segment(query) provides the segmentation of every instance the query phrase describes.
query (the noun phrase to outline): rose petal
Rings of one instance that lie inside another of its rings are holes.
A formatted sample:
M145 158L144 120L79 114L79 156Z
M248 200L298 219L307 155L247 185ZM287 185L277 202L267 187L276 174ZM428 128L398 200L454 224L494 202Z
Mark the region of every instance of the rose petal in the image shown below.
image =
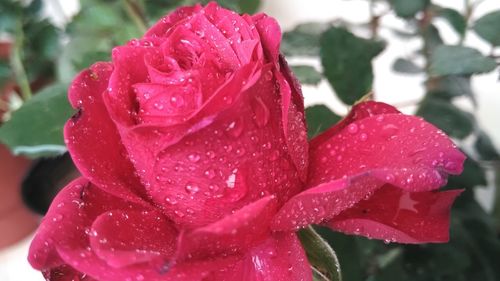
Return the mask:
M137 100L132 85L148 81L148 69L146 65L147 58L152 57L159 56L160 52L159 48L154 46L120 46L113 49L112 54L114 69L109 80L109 84L107 90L103 96L105 104L110 116L115 121L120 131L122 127L134 126L137 122Z
M96 255L107 262L110 266L118 268L134 264L152 261L162 257L169 257L173 255L176 243L177 232L163 216L156 211L142 211L114 210L102 214L92 223L92 230L90 234L90 244Z
M388 183L407 191L430 191L446 184L447 173L456 174L461 172L465 157L444 134L433 126L415 117L398 114L387 114L364 118L350 124L330 139L311 149L311 158L309 179L311 188L297 195L286 203L278 213L273 222L273 230L290 230L326 220L349 208L361 200L368 197L379 188Z
M275 19L266 15L262 13L252 16L252 18L259 33L261 42L263 49L268 61L276 65L278 65L279 52L281 39L281 30L279 25Z
M47 269L58 265L62 263L56 251L57 248L74 248L81 244L87 244L91 224L98 216L105 212L116 209L144 209L141 205L125 201L101 190L84 178L80 178L72 182L61 191L53 201L41 225L38 229L30 248L29 260L32 266L37 269Z
M81 272L98 280L114 281L133 280L163 281L176 280L194 281L200 280L211 272L234 262L230 259L205 260L193 263L183 263L172 266L166 256L164 261L159 259L153 262L136 264L118 268L109 265L123 266L127 264L124 257L128 256L138 262L144 257L143 253L138 252L136 257L132 257L130 252L121 253L125 255L120 257L116 251L113 255L103 246L95 245L100 242L94 240L94 245L102 257L98 257L88 239L96 234L90 227L96 218L107 212L112 211L120 215L127 213L136 226L148 226L156 217L140 214L139 218L136 212L147 211L154 215L154 211L148 210L139 205L124 201L102 191L91 184L86 180L81 178L73 182L60 192L51 206L30 247L29 261L34 268L44 271L46 275L53 276L59 272ZM118 249L130 249L134 242L142 241L140 247L147 246L159 246L170 241L150 241L145 245L143 240L152 239L163 239L165 235L154 235L155 230L148 227L147 231L152 231L151 236L147 237L137 237L125 236L124 229L120 229L118 237L109 234L109 220L102 217L95 224L98 240L100 231L108 240L109 245L119 246L120 242L127 242ZM160 231L169 229L167 235L172 233L169 227L156 225L153 227L160 227ZM159 254L164 254L173 250L167 247ZM124 238L139 239L130 241L121 241ZM104 260L100 258L107 257L114 260ZM129 229L133 233L139 229Z
M453 190L441 192L408 192L390 185L385 185L373 194L369 199L361 201L351 208L343 212L329 221L327 225L336 230L349 234L363 235L370 238L381 239L392 242L407 243L438 243L449 242L449 227L450 211L452 203L463 190Z
M161 37L165 36L172 27L180 22L188 21L193 14L197 13L202 10L202 6L199 4L191 6L186 6L178 8L174 11L170 13L166 16L162 18L147 31L144 37Z
M143 196L144 192L139 180L135 174L133 166L127 157L126 151L122 144L116 127L110 118L102 100L102 93L106 90L109 77L113 69L112 65L108 63L97 63L77 76L70 87L68 96L73 107L79 110L73 118L67 122L64 131L67 146L77 168L85 177L110 193L122 198L136 202L143 201L137 196Z
M245 257L239 262L232 266L214 274L204 281L231 281L235 280L248 281L289 281L293 280L312 281L312 272L304 251L295 233L276 233L267 240L247 253Z
M218 221L203 227L185 233L180 240L178 250L176 256L178 260L191 259L205 259L215 256L224 255L239 254L265 239L270 233L269 226L270 222L276 211L277 200L272 196L268 196L246 206L232 214L225 217Z
M139 103L139 117L143 123L164 123L166 126L183 122L201 105L201 97L198 85L191 83L186 83L182 85L165 85L149 83L138 83L133 85L137 95L137 99Z
M365 118L350 124L328 140L318 145L311 147L310 154L311 167L309 177L309 186L313 186L346 176L358 174L376 169L393 170L395 179L388 181L409 190L416 191L433 190L445 184L447 174L458 174L462 171L462 167L465 157L444 133L432 125L417 117L398 114L384 114ZM428 177L435 180L428 181Z
M395 114L400 113L397 109L392 106L385 103L373 101L366 101L354 105L348 115L337 124L313 139L310 143L311 147L315 147L328 140L337 134L343 129L353 122L361 120L365 118L377 115L386 114Z
M233 49L229 42L218 28L206 18L211 16L205 13L203 14L196 14L189 22L192 26L191 30L207 43L211 47L206 51L208 52L212 51L218 54L221 69L232 70L236 70L240 66L240 62Z

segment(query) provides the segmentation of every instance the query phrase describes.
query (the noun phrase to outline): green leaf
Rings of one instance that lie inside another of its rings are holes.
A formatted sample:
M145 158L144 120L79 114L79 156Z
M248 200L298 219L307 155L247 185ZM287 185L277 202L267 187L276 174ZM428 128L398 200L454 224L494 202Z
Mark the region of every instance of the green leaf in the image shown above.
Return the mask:
M296 65L291 67L293 72L302 84L306 84L315 85L319 84L322 78L322 76L314 67L306 65Z
M430 67L431 75L437 76L444 75L465 75L469 74L490 72L496 68L496 63L494 59L483 56L480 52L475 49L467 47L459 46L444 45L436 48L435 52L432 55Z
M392 69L396 72L407 74L415 74L420 73L424 70L420 67L410 60L401 58L398 58L393 64Z
M341 120L341 117L332 112L329 108L324 105L313 105L315 106L308 107L305 111L306 115L306 119L308 131L308 137L312 138L317 135L326 130L336 123Z
M290 56L319 56L319 46L320 38L321 34L326 28L325 24L315 23L304 23L298 25L292 30L284 33L282 39L281 50L285 55Z
M413 17L419 12L423 10L428 6L429 2L429 0L390 0L390 1L397 16L405 18L409 18Z
M321 59L324 70L324 74L334 89L339 98L346 104L352 104L369 92L372 87L373 78L372 59L380 53L384 48L385 44L380 41L369 40L357 37L343 28L332 27L322 34L320 45L321 47Z
M426 87L428 90L430 95L448 100L450 100L455 97L464 96L471 98L474 103L476 103L474 94L472 93L471 82L471 77L468 75L448 75L450 76L433 77L426 81Z
M307 227L309 228L301 229L298 233L299 238L306 252L309 261L314 268L318 270L321 274L325 276L331 281L341 281L342 279L340 267L336 254L330 246L312 227Z
M491 44L495 46L500 46L500 34L499 30L500 24L500 11L494 11L483 16L476 21L473 26L474 31L481 37L487 41Z
M423 30L422 35L424 37L425 45L425 50L423 50L427 52L427 55L431 55L435 50L437 48L444 44L444 42L442 38L438 29L432 24L430 24Z
M416 114L421 116L428 121L451 136L462 139L469 135L472 131L474 127L474 119L471 114L460 109L451 103L444 100L432 98L427 98L422 103Z
M476 151L479 155L482 160L491 161L493 161L500 160L500 156L491 139L485 132L481 131L478 135L476 140L474 144Z
M66 93L67 86L58 84L47 87L38 93L18 110L13 113L11 119L0 128L0 140L8 146L16 154L23 154L31 157L35 157L59 154L66 150L64 143L62 130L65 123L71 115L73 111L67 100Z
M449 23L458 34L462 36L465 34L467 23L464 17L464 16L457 11L453 9L449 8L440 8L437 13L437 16L441 17L448 21Z

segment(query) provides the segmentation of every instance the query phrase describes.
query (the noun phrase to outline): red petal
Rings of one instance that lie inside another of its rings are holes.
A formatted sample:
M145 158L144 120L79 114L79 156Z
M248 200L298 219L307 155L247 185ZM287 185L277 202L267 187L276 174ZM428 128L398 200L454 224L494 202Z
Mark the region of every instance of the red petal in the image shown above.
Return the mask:
M440 243L449 241L449 227L450 211L452 203L463 190L453 190L441 192L417 192L411 193L387 184L378 190L369 199L361 201L351 208L343 212L327 223L333 229L349 234L363 235L370 238L381 239L392 242L407 243L425 243L434 242Z
M268 61L274 64L278 64L279 51L281 38L281 30L279 25L275 19L264 14L257 14L252 17L256 27L259 33L261 42L263 49Z
M109 84L107 90L104 94L104 101L109 114L118 126L119 131L123 127L131 126L137 124L137 100L132 85L148 81L148 69L146 65L147 58L159 56L160 52L159 47L149 46L132 46L121 46L113 48L112 55L114 70L109 79Z
M337 124L313 139L310 144L312 148L318 146L328 140L337 134L343 129L353 122L361 120L365 118L377 115L394 113L395 114L400 113L397 109L390 105L380 102L371 101L367 101L354 105L348 115Z
M92 225L92 230L90 234L90 244L95 253L103 260L105 260L110 266L118 268L135 264L157 260L159 258L169 257L173 255L176 243L177 232L163 216L156 211L147 211L113 210L105 213L99 216Z
M105 238L119 250L129 250L135 247L145 250L155 249L161 254L167 254L172 252L172 245L166 245L172 238L173 233L171 227L159 225L166 220L157 221L157 216L150 217L154 212L150 210L146 210L141 206L127 202L104 192L92 185L84 179L78 179L61 191L55 199L36 235L30 248L29 261L34 268L44 271L46 275L53 276L59 272L65 272L69 274L80 272L99 280L113 281L134 280L163 281L193 281L200 280L211 272L227 265L232 260L206 260L194 263L188 263L178 264L172 267L167 256L150 262L126 266L129 262L124 259L128 256L136 263L145 257L140 251L136 257L131 257L131 252L112 253L102 245L95 245L99 243L98 238ZM118 221L123 222L126 217L122 214L128 214L130 222L120 228L110 228L109 222L116 223L101 215L109 211L122 216ZM125 226L129 227L130 234L151 231L150 236L134 237L125 233ZM159 226L161 235L155 235L158 230L154 228ZM96 248L91 247L89 240L94 240L93 243ZM110 235L113 230L117 231L117 236ZM91 225L100 216L94 226L91 230ZM152 213L142 214L140 210ZM160 245L165 245L164 249L159 249ZM104 260L100 258L113 258L110 260ZM154 241L166 238L166 241ZM53 279L58 281L67 279ZM141 230L140 227L149 227ZM113 266L125 266L120 268Z
M212 275L203 281L233 281L235 280L246 281L312 281L312 274L310 266L300 242L294 233L278 233L247 253L245 257L239 262L232 266Z
M197 5L180 7L171 13L161 19L148 30L144 36L145 37L162 37L167 34L169 29L180 22L186 21L189 17L203 9L198 3Z
M433 126L415 117L396 114L387 114L369 117L353 122L330 139L311 149L311 156L309 186L314 186L293 198L283 206L274 220L272 228L281 230L292 229L327 220L371 195L376 190L388 183L408 191L428 191L438 188L446 183L447 174L457 174L461 172L465 157L444 134Z
M459 174L462 170L462 165L465 157L442 131L417 117L398 114L385 114L365 118L350 124L328 140L316 146L311 147L309 186L315 186L339 178L378 169L382 169L395 173L389 181L408 190L421 191L435 189L445 184L447 174Z
M108 192L122 198L136 202L142 201L137 195L143 195L144 191L127 156L125 149L121 143L119 134L106 109L103 103L102 96L107 87L109 78L113 69L110 63L97 63L90 68L80 73L73 82L69 90L69 99L73 107L80 111L67 123L64 132L67 146L78 170L87 178Z
M176 256L178 260L191 259L205 259L213 256L222 255L240 254L257 243L265 239L270 233L269 226L271 219L276 212L276 200L273 196L268 196L246 206L232 214L216 222L189 232L185 233L180 240L179 248Z
M116 209L143 209L143 207L134 203L125 201L101 190L84 178L80 178L72 182L61 191L53 201L31 245L29 257L29 260L33 267L40 269L53 267L62 263L56 251L56 248L74 248L81 244L88 244L88 233L93 222L98 216L105 212Z
M137 94L137 99L139 103L139 117L143 123L162 123L167 126L172 124L181 123L200 106L201 102L200 90L198 86L188 82L184 85L167 85L148 83L137 83L133 86Z

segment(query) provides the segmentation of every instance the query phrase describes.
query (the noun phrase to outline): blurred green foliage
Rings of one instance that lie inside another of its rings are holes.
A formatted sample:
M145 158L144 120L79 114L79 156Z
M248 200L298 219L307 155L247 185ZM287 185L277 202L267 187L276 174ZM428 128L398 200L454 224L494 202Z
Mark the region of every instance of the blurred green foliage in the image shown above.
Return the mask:
M337 252L345 281L438 280L500 280L500 270L496 260L500 253L500 200L496 199L493 213L489 214L474 200L474 189L487 184L486 175L488 169L496 173L497 185L500 180L499 153L477 120L477 102L470 82L476 74L498 71L498 57L495 53L500 45L500 11L494 11L475 20L474 12L481 0L464 1L467 5L464 12L436 5L432 0L366 0L370 5L383 4L389 10L379 14L371 9L371 20L365 24L356 24L343 20L335 20L329 23L303 23L284 33L281 48L284 55L321 62L321 68L308 65L301 60L291 65L302 84L314 86L322 82L329 83L337 98L349 106L370 91L375 76L371 62L393 41L381 36L380 18L387 15L395 15L408 26L405 30L390 30L398 37L405 40L418 39L423 42L421 48L413 50L410 56L396 59L392 66L393 70L406 75L425 75L425 97L418 104L417 114L436 125L455 138L469 156L462 175L450 178L447 188L465 188L453 211L450 243L437 245L399 245L339 234L323 228L316 228ZM25 5L26 1L4 0L0 2L0 34L6 39L0 58L0 109L4 123L0 130L0 140L18 153L36 157L58 154L65 150L61 128L73 112L66 101L66 87L78 72L97 61L110 59L111 49L141 35L145 28L176 7L209 1L183 0L81 0L81 10L63 27L56 26L43 16L43 4L41 0L34 0ZM342 118L324 105L316 105L306 109L309 137L313 138ZM253 13L259 10L260 0L219 0L219 4L242 13ZM491 53L484 53L463 43L468 33L475 33L491 46ZM437 20L444 20L460 38L457 44L451 45L441 37ZM470 101L474 111L465 111L454 103L458 98ZM12 97L13 90L26 100L19 109ZM34 92L34 97L30 99L23 91Z

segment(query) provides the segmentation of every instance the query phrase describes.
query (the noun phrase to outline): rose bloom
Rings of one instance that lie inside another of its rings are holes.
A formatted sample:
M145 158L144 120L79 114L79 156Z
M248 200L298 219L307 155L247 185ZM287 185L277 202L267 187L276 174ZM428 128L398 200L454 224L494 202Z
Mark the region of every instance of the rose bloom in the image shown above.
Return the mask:
M335 126L308 142L301 89L279 51L281 32L275 20L265 15L240 15L211 3L206 6L183 7L160 20L143 37L113 49L111 62L96 63L76 77L69 90L69 100L77 112L65 126L66 143L75 163L83 176L66 186L54 200L31 245L29 260L33 267L42 271L47 280L99 280L103 281L150 280L229 280L312 280L310 265L295 232L311 224L325 225L336 231L402 243L444 242L448 240L450 206L460 191L435 191L445 184L448 174L460 174L465 157L441 131L417 117L404 115L385 103L365 102L355 105L347 117Z

